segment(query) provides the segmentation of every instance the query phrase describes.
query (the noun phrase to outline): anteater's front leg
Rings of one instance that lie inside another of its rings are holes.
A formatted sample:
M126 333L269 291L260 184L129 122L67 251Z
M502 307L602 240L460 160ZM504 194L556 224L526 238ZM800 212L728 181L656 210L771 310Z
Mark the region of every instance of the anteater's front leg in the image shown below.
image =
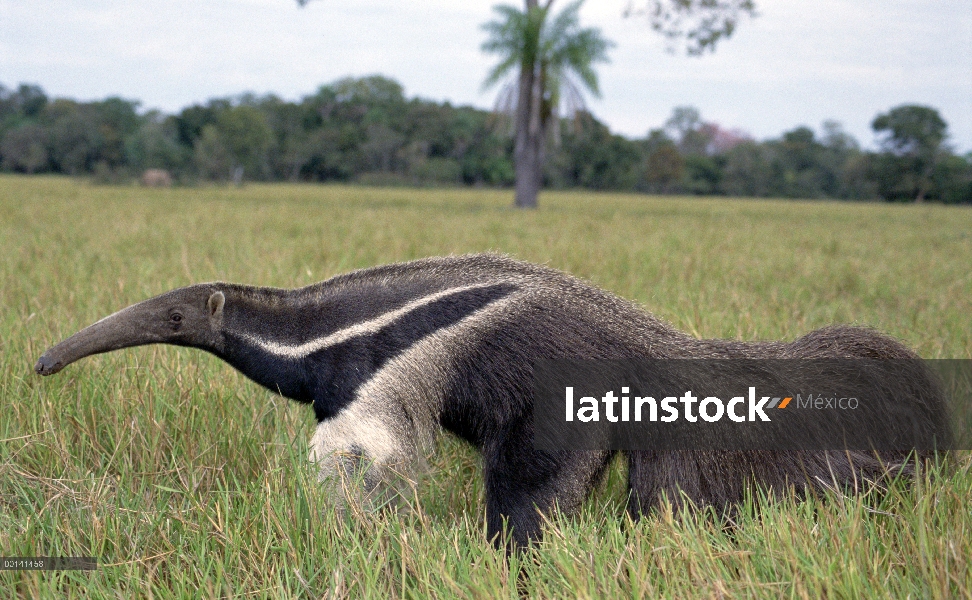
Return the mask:
M424 463L424 452L413 422L408 417L400 404L373 398L361 398L334 416L319 423L310 443L310 460L318 465L320 481L330 484L339 507L350 498L367 501L371 507L383 505L388 499L409 488L417 471Z

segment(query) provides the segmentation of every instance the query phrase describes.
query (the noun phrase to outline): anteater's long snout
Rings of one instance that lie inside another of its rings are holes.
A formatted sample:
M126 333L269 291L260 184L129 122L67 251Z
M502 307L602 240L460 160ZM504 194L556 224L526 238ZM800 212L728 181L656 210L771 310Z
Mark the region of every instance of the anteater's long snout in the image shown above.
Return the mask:
M34 367L35 372L43 376L51 375L58 372L63 368L64 364L52 356L50 356L46 353L40 357Z
M135 305L105 318L78 332L47 350L39 359L33 368L35 372L43 376L55 374L68 365L84 357L128 347L152 343L161 341L158 335L154 335L143 326L144 319L139 305Z
M116 314L86 328L48 349L39 359L34 367L35 372L43 376L47 376L56 373L68 365L80 359L90 355L109 351L129 344L125 344L124 328L119 329Z

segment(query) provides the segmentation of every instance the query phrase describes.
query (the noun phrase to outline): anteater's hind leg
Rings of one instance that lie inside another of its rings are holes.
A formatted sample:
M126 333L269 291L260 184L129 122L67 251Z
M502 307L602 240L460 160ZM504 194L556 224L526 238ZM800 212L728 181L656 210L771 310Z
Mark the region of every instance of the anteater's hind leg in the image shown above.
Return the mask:
M535 449L532 443L523 440L533 438L530 424L514 428L499 439L487 444L483 449L483 466L486 494L487 535L498 545L505 526L513 547L527 545L531 540L540 539L544 515L550 515L555 508L568 514L576 511L604 471L613 453L605 451L544 452Z

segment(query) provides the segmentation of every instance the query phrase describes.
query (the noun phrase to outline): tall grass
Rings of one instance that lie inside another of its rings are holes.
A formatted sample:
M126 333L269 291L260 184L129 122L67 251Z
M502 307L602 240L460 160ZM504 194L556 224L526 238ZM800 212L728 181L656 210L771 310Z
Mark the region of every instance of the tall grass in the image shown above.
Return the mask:
M144 347L85 359L51 379L35 377L30 367L47 346L116 309L178 286L215 279L281 287L301 286L356 268L432 255L492 250L563 269L636 301L694 336L787 340L834 322L872 325L903 340L926 358L972 358L972 210L951 207L646 197L580 193L544 194L539 212L513 211L507 192L288 185L158 190L95 186L65 178L0 178L0 556L95 555L102 563L96 572L0 571L0 596L181 597L627 597L951 597L972 595L972 472L964 456L953 471L923 473L915 483L897 482L885 493L747 502L731 528L706 514L664 511L635 524L624 515L624 468L619 462L579 515L551 518L545 539L530 552L507 559L484 538L482 484L476 452L446 435L406 510L373 514L332 510L305 461L314 424L311 411L268 393L206 353L169 347Z

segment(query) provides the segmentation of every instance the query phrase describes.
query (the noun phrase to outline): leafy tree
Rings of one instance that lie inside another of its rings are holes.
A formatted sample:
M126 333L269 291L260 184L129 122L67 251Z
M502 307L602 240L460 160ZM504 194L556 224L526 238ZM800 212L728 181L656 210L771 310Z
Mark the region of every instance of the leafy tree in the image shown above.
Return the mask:
M206 179L221 182L228 180L234 167L232 155L216 126L211 123L203 126L194 146L194 160L199 174Z
M29 123L20 127L8 131L0 143L0 156L2 156L2 165L5 170L23 172L28 174L46 170L48 163L47 133L42 126Z
M710 147L719 128L713 124L702 122L699 110L691 106L682 106L673 109L672 116L665 122L665 129L677 142L679 151L685 155L705 155L712 154Z
M487 76L483 87L491 87L513 73L518 72L515 88L515 132L514 158L516 173L515 206L535 209L542 180L547 140L562 100L569 99L576 104L581 101L578 83L595 95L600 95L594 64L607 61L607 51L611 45L596 28L580 28L578 12L584 0L574 1L557 15L550 17L553 0L547 0L541 7L537 0L525 0L525 7L522 11L511 5L499 5L493 8L499 18L484 25L489 38L481 45L484 52L500 55L500 61Z
M690 194L707 195L721 193L725 161L724 156L710 156L698 154L685 155L683 182L683 189Z
M639 145L621 136L612 134L607 126L597 121L588 112L579 113L576 123L561 122L563 143L546 170L551 184L557 187L583 187L591 189L633 189L640 178L643 158Z
M701 114L697 108L690 106L681 106L673 109L671 117L665 122L665 130L670 136L673 139L681 145L683 151L688 151L686 141L693 133L699 130L702 125Z
M48 103L48 97L38 85L21 84L16 91L11 97L12 102L17 109L25 118L34 119L39 116Z
M700 112L693 106L681 106L673 109L672 116L665 122L665 130L676 142L681 153L688 155L714 155L723 153L735 146L750 140L750 136L741 130L724 128L715 123L702 121Z
M91 172L97 162L98 148L102 142L95 113L91 106L64 99L58 99L51 103L44 115L51 145L51 158L56 170L66 174L75 175Z
M333 180L346 181L352 178L354 174L353 163L353 148L347 144L347 139L338 128L321 127L309 135L303 150L304 160L300 170L302 175L313 180L324 181Z
M300 146L304 142L306 134L304 123L307 116L307 107L302 104L287 102L271 94L252 101L252 105L262 113L272 133L272 141L266 153L268 172L267 177L276 180L298 180L300 173Z
M672 139L667 136L664 131L657 129L650 132L644 145L647 155L642 187L646 191L658 194L671 194L676 192L685 172L685 160Z
M204 106L195 105L183 109L176 118L176 124L179 142L188 148L193 148L197 141L201 137L203 128L207 125L215 125L219 112L229 109L233 104L227 99L212 99Z
M379 112L394 107L404 105L404 89L397 81L380 75L372 75L360 78L348 77L335 82L332 87L335 93L335 99L340 102L349 102L365 105L371 110ZM387 119L389 115L371 114L369 120L373 121Z
M878 197L872 185L861 179L860 166L867 166L867 162L856 139L845 131L840 123L834 120L827 120L822 123L822 135L819 139L822 147L819 159L820 168L826 172L825 195L832 198L863 199L872 199Z
M859 150L859 144L851 135L845 132L841 123L834 120L825 120L822 125L823 134L822 141L826 147L836 152L841 153L853 152Z
M935 171L932 177L934 188L937 192L938 199L946 203L972 203L972 152L965 158L951 154L946 155L936 165Z
M259 109L250 105L240 105L221 112L217 118L216 127L220 141L223 143L231 158L234 170L241 167L248 178L263 179L269 175L268 152L273 140L273 135L264 115Z
M876 133L884 136L881 143L885 150L900 155L932 154L938 150L947 136L947 125L935 108L915 105L901 105L884 114L879 115L873 120L872 127Z
M742 16L755 16L756 6L754 0L645 0L641 2L631 2L625 12L627 16L637 16L647 18L652 28L667 38L670 51L674 51L678 41L684 41L686 52L690 55L697 56L714 50L718 41L731 36Z
M163 169L172 173L185 170L188 165L190 154L189 149L179 143L176 117L167 117L154 109L144 116L142 124L136 132L125 139L125 162L136 173L152 168Z
M772 177L771 153L765 144L759 144L752 141L748 141L735 146L726 152L725 159L724 173L722 183L722 192L732 196L769 196Z
M826 173L820 167L823 147L816 138L813 130L805 125L784 133L783 138L775 144L774 174L776 179L775 184L776 192L783 196L790 197L817 198L825 196Z
M111 97L103 101L93 102L89 106L93 109L98 126L98 132L99 136L96 161L104 163L110 170L117 170L123 167L125 163L125 144L127 139L138 132L142 124L142 120L137 112L138 101L129 101L115 97Z
M884 159L885 170L898 170L902 175L891 187L885 190L886 194L911 193L917 202L921 202L932 188L934 174L938 163L943 157L943 143L947 136L947 125L934 108L916 105L902 105L876 117L872 123L872 128L881 138L881 144L887 155Z

